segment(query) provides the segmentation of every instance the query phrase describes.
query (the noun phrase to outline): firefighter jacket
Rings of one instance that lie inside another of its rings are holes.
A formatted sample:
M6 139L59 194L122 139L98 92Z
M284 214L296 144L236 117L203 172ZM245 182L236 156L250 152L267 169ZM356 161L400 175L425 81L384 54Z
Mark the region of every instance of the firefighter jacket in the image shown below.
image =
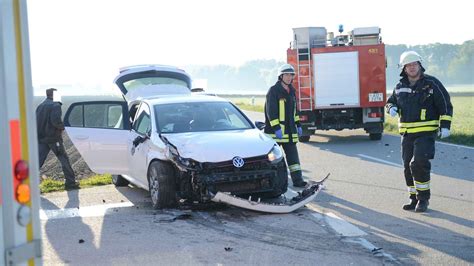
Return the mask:
M37 135L39 143L49 143L62 142L62 132L64 129L64 125L62 121L61 103L55 102L51 99L47 98L37 107L36 112L37 131Z
M399 116L399 130L400 134L410 133L430 132L434 132L441 128L445 128L450 129L453 109L448 92L439 80L434 77L422 73L420 79L411 87L406 75L402 75L402 78L395 88L386 105L387 113L393 107L397 107Z
M264 132L269 135L278 143L298 143L298 138L297 129L300 125L299 118L296 108L295 88L290 84L289 86L290 90L289 94L282 86L280 81L277 81L276 84L271 87L267 93L265 105L265 127ZM281 139L276 138L275 131L279 129L282 129L283 138Z

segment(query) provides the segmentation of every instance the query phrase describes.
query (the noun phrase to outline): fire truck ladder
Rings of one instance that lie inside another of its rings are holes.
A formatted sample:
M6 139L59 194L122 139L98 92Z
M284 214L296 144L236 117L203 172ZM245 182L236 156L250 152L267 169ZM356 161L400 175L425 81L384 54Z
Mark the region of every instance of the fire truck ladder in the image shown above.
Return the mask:
M306 111L311 110L313 97L312 88L311 63L311 47L309 42L307 43L296 43L297 57L298 84L299 84L298 96L299 111ZM303 89L308 89L310 95L303 97L302 92ZM303 101L309 101L309 104L307 108L303 108ZM302 74L301 69L307 69L307 73L306 71L303 76ZM304 48L300 48L300 45L308 45Z

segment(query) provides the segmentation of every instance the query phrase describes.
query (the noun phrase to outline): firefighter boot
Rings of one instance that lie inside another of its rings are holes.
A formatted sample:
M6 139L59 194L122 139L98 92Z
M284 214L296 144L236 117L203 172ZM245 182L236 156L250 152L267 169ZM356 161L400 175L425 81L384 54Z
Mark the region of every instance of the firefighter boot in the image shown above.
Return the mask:
M418 202L418 199L417 201L416 196L414 197L411 196L410 198L410 202L409 203L402 206L403 210L414 210Z
M307 182L301 179L301 180L294 181L293 184L294 187L306 187L307 183Z
M427 200L419 200L416 206L415 211L418 212L423 212L427 211L428 205L429 205L429 201Z

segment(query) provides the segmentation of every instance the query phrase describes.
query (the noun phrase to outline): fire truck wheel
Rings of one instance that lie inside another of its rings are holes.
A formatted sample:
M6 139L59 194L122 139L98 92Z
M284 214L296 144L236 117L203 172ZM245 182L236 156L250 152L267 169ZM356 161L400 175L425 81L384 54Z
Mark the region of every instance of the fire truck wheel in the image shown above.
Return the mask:
M380 140L382 136L382 133L370 133L369 136L370 140Z
M299 141L302 142L309 142L310 138L310 136L301 136L300 138L299 136Z
M177 203L176 194L176 190L174 180L174 170L171 164L163 162L157 161L153 161L150 165L148 172L148 176L149 190L152 202L153 209L170 208L175 207Z
M124 178L120 175L112 175L112 183L117 187L128 186L129 182L129 181Z

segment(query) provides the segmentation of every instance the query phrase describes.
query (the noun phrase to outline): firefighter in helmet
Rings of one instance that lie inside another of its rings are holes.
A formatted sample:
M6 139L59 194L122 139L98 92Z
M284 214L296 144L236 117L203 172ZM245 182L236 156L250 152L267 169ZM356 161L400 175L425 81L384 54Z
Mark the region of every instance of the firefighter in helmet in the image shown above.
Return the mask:
M418 212L425 212L428 208L430 196L430 175L431 165L430 160L434 158L435 152L435 142L436 134L442 138L449 137L453 109L448 92L440 81L434 77L427 75L421 63L422 59L420 55L414 51L405 51L400 57L399 66L402 70L400 76L402 77L387 101L386 110L392 117L399 116L399 131L402 136L402 156L404 168L404 174L409 193L410 202L402 206L404 210L414 210Z
M302 135L302 129L300 125L299 118L296 108L296 102L295 89L291 84L295 75L295 69L289 64L285 64L278 68L278 81L268 91L266 95L265 110L265 127L264 132L269 135L283 148L290 172L294 187L304 187L308 184L303 180L298 153L296 145L300 136Z

